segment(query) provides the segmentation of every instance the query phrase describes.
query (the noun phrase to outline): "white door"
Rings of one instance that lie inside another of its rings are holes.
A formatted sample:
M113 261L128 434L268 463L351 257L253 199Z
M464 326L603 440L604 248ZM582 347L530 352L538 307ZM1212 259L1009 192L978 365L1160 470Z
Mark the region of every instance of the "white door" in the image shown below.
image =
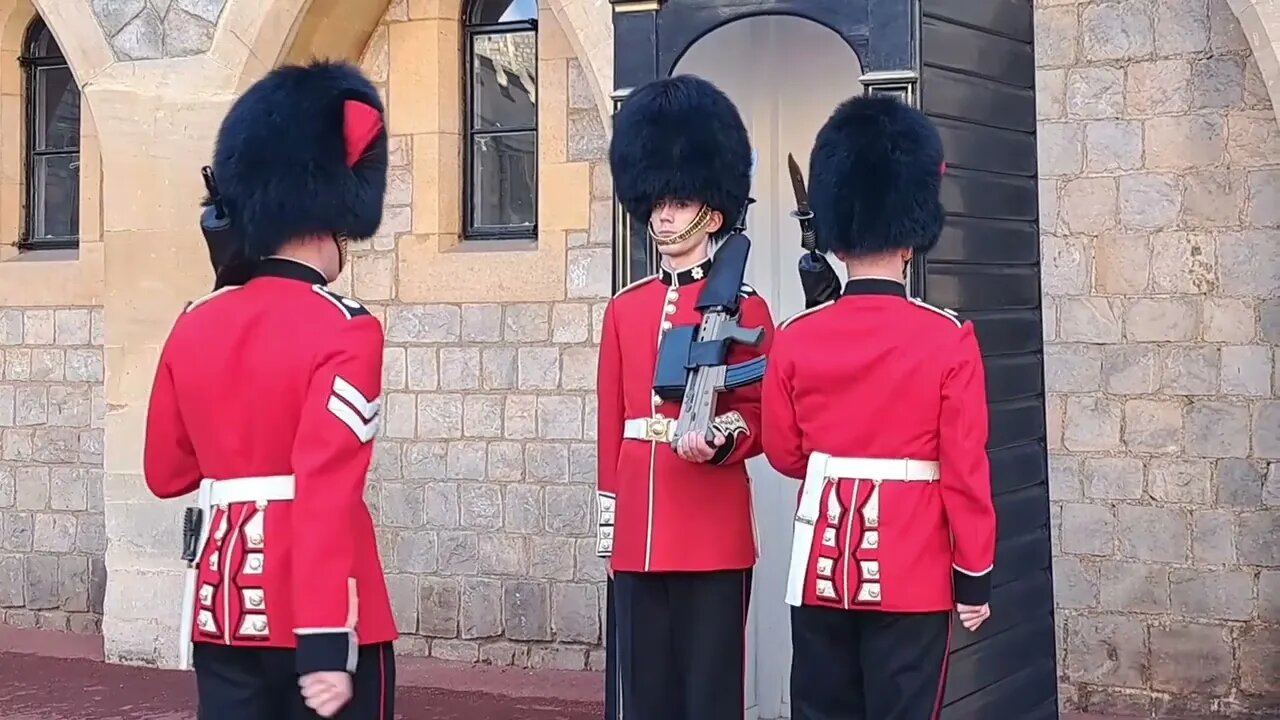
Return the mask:
M677 64L673 74L696 74L716 84L737 104L748 130L756 156L752 195L756 201L748 215L747 234L753 242L746 280L768 301L776 324L803 309L803 295L796 266L801 254L798 222L788 214L796 208L787 168L787 153L793 154L807 181L809 153L817 132L840 101L861 93L861 65L852 49L835 32L804 18L776 15L753 17L728 24L699 40ZM762 720L789 718L789 671L791 655L789 613L784 597L797 483L776 473L762 456L749 462L762 555L756 569L749 624L747 693L748 717ZM842 279L845 269L835 262Z

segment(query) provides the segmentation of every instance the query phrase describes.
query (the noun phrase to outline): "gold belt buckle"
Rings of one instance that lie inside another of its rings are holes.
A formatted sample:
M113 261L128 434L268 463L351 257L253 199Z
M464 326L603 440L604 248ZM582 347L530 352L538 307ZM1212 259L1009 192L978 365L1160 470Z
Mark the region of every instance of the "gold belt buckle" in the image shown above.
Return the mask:
M647 420L646 427L646 440L653 442L669 442L670 422L667 418L659 417L654 417Z

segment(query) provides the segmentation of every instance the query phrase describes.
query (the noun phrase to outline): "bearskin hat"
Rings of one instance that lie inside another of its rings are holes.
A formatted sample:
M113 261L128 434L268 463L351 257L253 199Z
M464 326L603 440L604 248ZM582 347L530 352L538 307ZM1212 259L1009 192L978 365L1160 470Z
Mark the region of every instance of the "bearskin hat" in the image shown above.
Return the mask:
M220 201L249 258L260 258L274 253L289 240L303 235L334 233L360 240L374 235L380 225L387 180L388 152L383 106L374 86L351 64L318 60L308 65L279 66L255 83L234 103L219 129L212 166ZM204 206L212 205L213 198L205 198Z
M704 79L687 74L650 82L632 92L615 116L609 156L617 198L630 215L646 223L655 204L668 197L703 202L723 215L725 230L736 222L749 196L752 164L751 149L745 126L736 106L720 89Z
M857 96L839 106L818 133L810 158L809 190L819 251L857 256L908 248L924 254L936 245L946 216L939 197L944 158L941 139L935 127L922 113L891 96Z

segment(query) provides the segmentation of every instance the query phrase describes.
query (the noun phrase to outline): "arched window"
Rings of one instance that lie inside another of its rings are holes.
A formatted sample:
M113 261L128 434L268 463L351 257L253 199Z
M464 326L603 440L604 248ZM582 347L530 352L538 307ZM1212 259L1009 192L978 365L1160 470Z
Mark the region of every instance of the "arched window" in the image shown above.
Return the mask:
M61 49L43 20L37 17L27 30L21 63L25 70L26 152L26 202L24 227L20 244L25 249L75 248L79 241L80 92Z
M468 239L532 239L536 237L537 181L537 0L472 0L466 23L467 84L464 191L465 235Z

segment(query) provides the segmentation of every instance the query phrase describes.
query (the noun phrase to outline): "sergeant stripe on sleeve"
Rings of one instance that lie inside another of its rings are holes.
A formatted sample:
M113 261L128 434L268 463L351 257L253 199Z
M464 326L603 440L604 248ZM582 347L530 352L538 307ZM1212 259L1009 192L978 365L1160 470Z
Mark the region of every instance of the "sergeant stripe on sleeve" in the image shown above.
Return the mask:
M370 400L351 384L340 376L334 375L333 390L327 405L328 410L351 430L362 444L369 442L377 433L380 427L380 396Z

